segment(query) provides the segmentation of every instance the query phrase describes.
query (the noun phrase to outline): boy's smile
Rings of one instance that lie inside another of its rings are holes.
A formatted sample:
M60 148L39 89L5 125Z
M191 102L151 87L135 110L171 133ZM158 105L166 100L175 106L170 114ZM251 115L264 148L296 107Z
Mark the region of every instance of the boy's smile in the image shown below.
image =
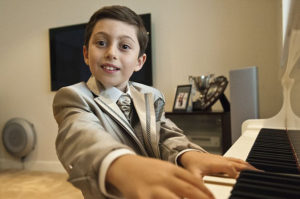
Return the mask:
M109 73L113 73L112 72L120 70L121 69L112 64L104 64L100 67L102 67L102 69Z
M140 48L136 32L137 31L135 26L128 24L124 22L112 19L101 19L95 24L89 43L89 47L84 46L83 50L85 63L89 66L91 72L97 80L101 82L105 88L116 87L125 92L126 85L133 72L141 69L146 59L146 55L145 54L138 58Z

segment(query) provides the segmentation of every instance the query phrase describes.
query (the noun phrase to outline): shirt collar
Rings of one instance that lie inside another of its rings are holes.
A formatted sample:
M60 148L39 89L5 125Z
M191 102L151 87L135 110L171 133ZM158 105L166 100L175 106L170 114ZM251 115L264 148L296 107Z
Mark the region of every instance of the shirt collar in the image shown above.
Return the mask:
M115 87L110 87L112 88L105 89L100 92L100 96L104 96L103 97L111 99L115 104L123 93L124 95L124 92L123 92L117 88ZM127 87L126 91L127 90L126 94L128 94L131 98L130 88L129 90L129 85L127 82Z

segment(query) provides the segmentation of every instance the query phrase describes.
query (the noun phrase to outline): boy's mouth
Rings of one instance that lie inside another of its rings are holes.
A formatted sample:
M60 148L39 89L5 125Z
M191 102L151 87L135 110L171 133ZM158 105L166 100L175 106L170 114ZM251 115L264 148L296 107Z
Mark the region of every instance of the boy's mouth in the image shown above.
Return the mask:
M107 71L111 72L120 70L121 69L111 64L105 64L100 67L105 70L106 71Z

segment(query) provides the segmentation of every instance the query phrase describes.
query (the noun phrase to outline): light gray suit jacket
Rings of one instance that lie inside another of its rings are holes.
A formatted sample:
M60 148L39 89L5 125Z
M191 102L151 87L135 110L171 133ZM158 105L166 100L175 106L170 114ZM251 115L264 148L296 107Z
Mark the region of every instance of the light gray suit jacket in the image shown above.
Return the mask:
M54 116L58 124L59 130L56 142L56 148L58 157L69 175L69 180L72 184L80 189L86 199L97 198L106 198L100 191L98 183L98 174L101 163L105 156L114 150L126 148L142 156L154 157L169 161L174 163L177 154L183 150L190 149L204 150L197 145L190 142L176 125L164 117L164 97L157 89L144 85L138 83L130 82L129 87L134 106L137 113L140 125L133 129L117 105L109 99L100 94L103 89L93 76L87 83L82 82L74 85L62 88L56 93L53 104L53 108ZM138 139L138 134L142 134L143 142Z

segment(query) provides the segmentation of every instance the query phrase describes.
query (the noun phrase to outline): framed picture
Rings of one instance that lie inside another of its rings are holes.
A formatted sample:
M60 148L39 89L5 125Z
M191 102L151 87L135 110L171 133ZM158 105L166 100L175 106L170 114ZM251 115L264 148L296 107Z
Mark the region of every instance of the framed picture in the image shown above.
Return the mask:
M192 85L188 84L190 85L181 85L177 86L177 88L174 103L173 108L173 112L183 112L187 111L188 105L189 100L191 91Z

